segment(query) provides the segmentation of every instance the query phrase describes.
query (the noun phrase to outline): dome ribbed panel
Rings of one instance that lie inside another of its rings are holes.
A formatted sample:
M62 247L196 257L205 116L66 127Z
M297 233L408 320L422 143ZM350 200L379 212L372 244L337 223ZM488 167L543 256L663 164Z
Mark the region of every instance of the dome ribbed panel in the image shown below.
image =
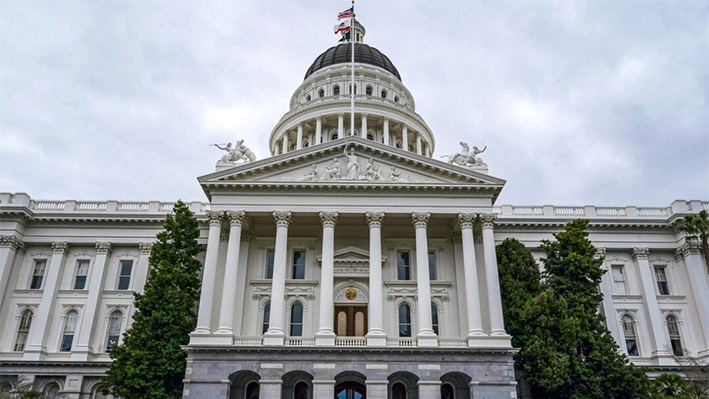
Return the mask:
M332 65L351 62L351 43L346 43L331 47L317 57L310 67L306 72L305 79L317 71ZM365 44L355 43L355 62L359 63L363 63L376 66L386 70L394 75L401 81L401 78L396 68L387 56L382 53L377 49Z

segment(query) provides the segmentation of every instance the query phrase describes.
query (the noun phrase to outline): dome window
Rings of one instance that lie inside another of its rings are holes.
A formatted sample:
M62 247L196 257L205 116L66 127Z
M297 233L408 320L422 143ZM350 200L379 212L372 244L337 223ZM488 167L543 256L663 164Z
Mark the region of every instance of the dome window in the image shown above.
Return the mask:
M306 101L311 101L311 96L309 95L306 96Z
M320 98L324 97L325 93L324 90L321 89L319 92L319 96Z
M340 95L340 87L336 85L336 86L333 87L333 95L337 96Z
M372 95L372 91L373 91L371 86L367 86L366 89L366 94L367 96L371 96Z
M397 96L395 96L394 100L397 104L399 101L399 97Z
M371 134L367 134L367 138L368 140L372 140L372 141L374 140L374 136Z
M386 99L387 97L387 92L386 90L382 90L381 93L381 97Z
M357 88L355 84L354 89L354 90L353 92L352 85L350 85L349 88L350 94L353 93L356 95L357 93Z
M337 133L333 133L331 136L331 140L335 140L338 139L338 135Z

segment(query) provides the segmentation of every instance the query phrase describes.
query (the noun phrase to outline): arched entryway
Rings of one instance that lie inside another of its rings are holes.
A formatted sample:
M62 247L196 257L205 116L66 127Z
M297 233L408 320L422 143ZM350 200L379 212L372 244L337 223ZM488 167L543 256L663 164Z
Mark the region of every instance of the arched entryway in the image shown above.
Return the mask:
M400 371L390 375L388 378L389 383L388 390L388 395L389 399L418 399L418 382L419 378L413 373L405 371Z
M441 388L441 399L453 399L470 398L470 389L469 384L472 379L466 374L459 372L450 372L443 375L440 379L442 383Z
M252 371L245 370L234 373L230 377L231 385L229 399L258 399L260 394L260 384L259 386L260 375Z
M336 383L335 390L335 399L366 399L366 384L365 386L366 377L360 373L352 371L339 373L335 378Z
M295 370L284 374L282 378L282 399L313 399L313 390L312 386L313 376L307 372L299 370Z

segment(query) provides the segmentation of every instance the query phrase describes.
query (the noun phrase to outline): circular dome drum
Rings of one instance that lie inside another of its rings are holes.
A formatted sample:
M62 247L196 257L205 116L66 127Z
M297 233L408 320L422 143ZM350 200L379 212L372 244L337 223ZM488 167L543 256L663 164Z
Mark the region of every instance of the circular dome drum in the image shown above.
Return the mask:
M347 63L351 62L351 42L334 46L328 49L317 57L307 71L304 79L306 79L311 75L321 69L337 64ZM355 62L367 64L379 67L391 73L401 82L401 78L398 71L389 58L377 49L366 44L360 43L355 43Z

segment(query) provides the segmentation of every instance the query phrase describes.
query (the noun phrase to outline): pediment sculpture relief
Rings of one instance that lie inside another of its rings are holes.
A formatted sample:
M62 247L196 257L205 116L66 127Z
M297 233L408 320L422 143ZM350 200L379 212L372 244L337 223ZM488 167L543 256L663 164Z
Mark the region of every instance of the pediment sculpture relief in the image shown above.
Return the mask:
M256 157L253 151L243 144L244 140L242 139L237 141L235 146L232 147L232 143L230 142L226 144L211 144L219 149L228 152L218 160L216 164L236 164L240 161L244 161L244 163L252 162L256 161Z
M468 167L475 166L488 166L483 161L478 155L486 150L487 146L486 146L480 151L477 146L473 146L473 150L471 151L467 143L461 141L460 144L462 148L460 152L449 155L445 155L441 156L442 158L447 157L450 164L456 164L460 166L464 166Z
M396 166L392 166L388 173L382 170L382 165L377 164L373 158L369 158L364 170L362 170L359 158L354 149L349 149L345 148L344 153L346 164L343 172L339 157L335 157L330 161L321 166L325 169L320 173L320 165L316 164L311 165L311 169L296 180L302 182L335 181L342 180L373 181L384 181L408 183L412 181L409 176L403 176L401 171ZM282 180L293 180L289 177L283 177Z

